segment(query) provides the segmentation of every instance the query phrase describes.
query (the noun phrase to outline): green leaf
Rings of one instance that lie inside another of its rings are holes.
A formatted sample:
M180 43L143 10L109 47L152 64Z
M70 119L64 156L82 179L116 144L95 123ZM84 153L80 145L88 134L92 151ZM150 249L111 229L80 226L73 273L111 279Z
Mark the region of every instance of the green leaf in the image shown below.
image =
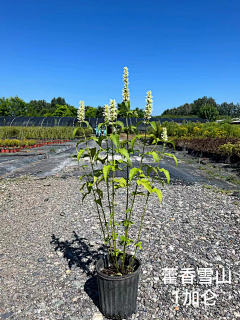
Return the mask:
M103 191L102 190L98 188L97 190L96 188L96 191L99 197L102 198L103 198Z
M73 133L73 137L74 139L77 131L78 131L78 127L74 129Z
M133 197L135 195L147 196L142 192L132 192Z
M159 169L161 168L158 168L159 172L163 172L167 180L168 185L170 181L170 176L169 171L163 168Z
M149 175L153 170L153 166L152 168L149 164L148 167L147 172L147 176L149 176Z
M134 168L131 169L129 173L129 181L131 182L132 181L134 177L137 173L139 170L139 169L134 167Z
M89 148L90 152L92 159L96 153L96 147L90 149Z
M116 240L118 238L118 234L116 233L114 233L113 240Z
M139 135L137 135L134 137L133 138L131 141L131 149L133 152L133 149L136 139L140 138L139 139L142 137Z
M78 163L80 159L85 150L86 149L80 149L80 151L78 153L77 158Z
M138 242L134 244L134 245L140 249L141 251L142 249L142 245L141 247L142 242Z
M143 124L143 120L142 120L138 122L136 126L137 129L138 127L142 122Z
M110 138L116 147L116 151L118 152L119 146L119 135L115 134L110 134Z
M151 195L153 191L149 181L146 179L140 179L142 180L137 180L137 184L140 185L142 185Z
M150 124L152 128L156 131L157 131L157 127L155 121L151 121Z
M109 173L112 168L112 166L110 165L106 165L108 166L104 166L103 169L102 169L105 182L107 182Z
M114 123L118 125L123 129L124 129L124 125L123 122L119 121L117 121Z
M113 238L111 237L106 237L104 241L105 245L106 244L109 242L111 242L109 241Z
M162 200L162 193L160 189L154 188L153 187L153 192L157 194L160 204Z
M177 167L178 164L177 159L175 155L167 153L165 153L163 154L169 157L172 157L175 161Z
M130 227L132 223L133 225L134 223L134 222L126 220L125 220L120 223L122 223L124 227Z
M132 165L128 151L124 148L120 148L119 151L121 155L125 157L130 165L132 166Z
M121 187L125 187L127 183L126 184L126 180L122 177L120 178L114 178L113 181L117 182L117 184L118 182Z
M158 156L157 152L153 151L149 153L152 155L152 156L155 162L159 162L159 154Z
M87 121L83 121L87 126L87 128L90 128L89 122Z
M107 156L103 158L101 158L98 156L97 160L101 162L103 165L107 159Z
M94 183L96 183L98 178L97 176L94 176Z
M124 245L125 241L125 237L124 236L120 236L120 245Z
M102 203L100 198L95 200L94 199L95 203L96 203L102 207Z

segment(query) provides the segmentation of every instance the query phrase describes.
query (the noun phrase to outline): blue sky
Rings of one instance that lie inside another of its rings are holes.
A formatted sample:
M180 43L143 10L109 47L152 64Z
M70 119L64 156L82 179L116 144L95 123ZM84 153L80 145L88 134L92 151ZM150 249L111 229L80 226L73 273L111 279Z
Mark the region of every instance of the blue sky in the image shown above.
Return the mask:
M18 96L27 102L33 99L43 99L49 102L54 97L62 96L70 104L78 108L80 100L84 100L86 105L95 106L107 104L111 98L121 103L123 84L122 78L124 65L129 68L129 84L131 108L144 108L147 91L152 90L154 115L161 114L166 108L172 108L204 96L213 97L217 103L228 102L240 103L240 0L176 0L133 0L83 0L11 0L1 2L0 46L0 97Z

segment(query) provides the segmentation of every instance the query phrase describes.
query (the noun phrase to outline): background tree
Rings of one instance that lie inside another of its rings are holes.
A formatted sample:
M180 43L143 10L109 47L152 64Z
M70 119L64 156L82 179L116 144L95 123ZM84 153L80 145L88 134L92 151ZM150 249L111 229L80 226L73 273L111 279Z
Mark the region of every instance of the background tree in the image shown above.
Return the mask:
M85 117L88 118L96 118L97 109L93 107L87 106L85 108Z
M8 98L6 100L5 97L1 97L3 98L0 98L0 116L10 116L11 114L10 102Z
M104 116L103 115L104 107L98 106L96 112L96 118L103 118Z
M57 98L53 98L51 101L51 107L55 109L56 109L56 106L59 105L67 105L67 104L64 98L59 97Z
M26 102L18 97L19 96L14 96L16 97L11 97L7 99L9 101L7 101L10 108L9 115L12 116L24 116L26 115L27 107L26 109L27 105Z
M204 104L200 109L199 112L199 116L205 119L206 119L211 122L211 121L215 121L216 120L218 115L219 115L219 113L216 107L212 105L208 104Z
M57 108L55 112L54 112L52 116L61 117L74 117L74 116L71 110L75 113L75 109L74 111L72 108L76 109L74 107L70 107L70 108L66 105L56 105Z

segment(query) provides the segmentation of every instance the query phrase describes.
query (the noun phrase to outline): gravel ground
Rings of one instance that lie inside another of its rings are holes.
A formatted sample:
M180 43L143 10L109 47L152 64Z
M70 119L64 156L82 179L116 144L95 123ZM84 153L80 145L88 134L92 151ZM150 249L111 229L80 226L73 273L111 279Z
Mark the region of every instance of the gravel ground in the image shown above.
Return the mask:
M103 252L101 237L92 198L88 197L86 202L81 203L80 182L77 177L49 177L44 179L26 178L0 181L0 212L1 216L0 235L0 319L72 319L104 319L99 312L95 270L94 265L98 255ZM240 219L239 198L229 195L216 193L197 184L187 185L178 181L163 188L163 200L160 206L157 197L150 198L142 235L143 249L138 255L142 262L142 272L139 290L138 309L131 319L240 319L240 278L239 231ZM213 276L224 267L226 271L231 270L231 283L216 285L215 278L212 285L202 285L198 282L193 284L182 284L179 276L176 284L163 284L163 269L176 267L179 275L182 268L212 268L214 272ZM200 291L200 296L209 289L217 295L214 306L205 306L201 297L199 307L184 305L183 291ZM138 219L143 206L141 200L137 200L134 212L135 227L139 225ZM125 195L122 190L117 196L117 202L120 214L124 209L123 199ZM179 290L179 305L176 304L174 291Z

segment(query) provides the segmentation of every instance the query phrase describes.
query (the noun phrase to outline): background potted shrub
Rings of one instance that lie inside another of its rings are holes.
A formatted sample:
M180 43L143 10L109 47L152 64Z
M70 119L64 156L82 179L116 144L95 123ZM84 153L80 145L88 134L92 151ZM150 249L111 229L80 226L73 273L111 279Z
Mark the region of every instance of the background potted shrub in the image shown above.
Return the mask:
M141 159L138 167L133 167L130 156L136 152L135 147L136 140L142 138L137 133L131 141L128 140L128 132L137 131L138 126L142 121L135 126L124 126L122 122L117 121L117 112L115 100L110 100L110 105L104 105L104 112L105 122L100 124L98 128L111 126L111 134L106 137L86 137L84 130L84 138L77 143L77 160L81 162L81 166L85 171L87 166L84 162L84 158L90 158L90 173L86 171L79 179L84 181L80 189L83 194L82 201L89 195L93 196L107 253L107 258L101 258L97 261L96 268L98 276L98 283L100 310L105 316L113 318L125 318L130 316L136 309L138 282L141 264L136 255L138 249L142 249L140 238L149 197L155 194L161 203L162 197L162 191L155 187L156 180L165 183L159 174L164 173L168 184L170 179L169 172L163 168L159 167L160 161L166 156L174 158L177 165L177 160L175 156L164 152L165 144L168 140L166 127L160 139L152 134L151 136L155 145L151 151L146 151L146 129L143 141L143 149L140 155ZM143 211L140 218L140 227L134 240L129 237L129 231L133 224L132 220L134 204L136 197L143 197ZM150 124L156 131L156 122L150 122L152 108L152 93L148 90L145 111L145 129ZM126 210L122 217L117 211L116 194L119 189L124 189L126 193ZM130 106L128 86L128 69L124 67L124 79L123 102L130 111ZM78 117L81 127L84 122L89 129L89 124L85 119L85 113L84 102L80 100L80 107L78 113ZM152 166L143 162L145 156L150 156L154 159L156 166ZM163 148L161 152L155 151L156 145L159 141L163 141ZM115 174L123 169L127 172L126 179ZM121 131L127 132L127 139L120 142L120 135ZM129 246L135 249L132 255L126 254ZM108 200L108 211L103 205L103 198ZM95 147L88 146L90 139L95 141ZM103 164L102 170L94 166L100 162ZM85 141L85 146L79 149L78 145ZM120 234L120 224L124 231ZM145 191L139 190L142 186ZM116 221L119 216L121 221ZM74 130L74 136L78 129ZM107 143L103 144L104 138Z

